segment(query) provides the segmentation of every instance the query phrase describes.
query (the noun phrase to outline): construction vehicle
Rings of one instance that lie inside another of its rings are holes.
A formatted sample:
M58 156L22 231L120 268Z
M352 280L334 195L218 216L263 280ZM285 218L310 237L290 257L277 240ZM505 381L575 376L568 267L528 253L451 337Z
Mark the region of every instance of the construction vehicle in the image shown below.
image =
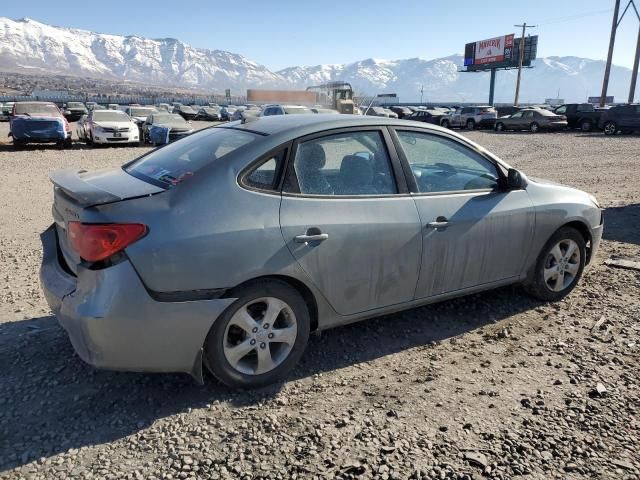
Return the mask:
M353 98L353 90L350 84L346 82L334 81L315 86L309 86L306 90L310 92L315 92L316 96L316 103L332 108L343 114L353 114L355 109Z

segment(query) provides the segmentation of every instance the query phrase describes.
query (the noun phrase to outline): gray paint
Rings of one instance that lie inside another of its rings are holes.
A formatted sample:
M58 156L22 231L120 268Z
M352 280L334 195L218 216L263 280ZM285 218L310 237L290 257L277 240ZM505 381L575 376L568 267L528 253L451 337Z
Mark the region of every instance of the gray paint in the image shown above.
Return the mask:
M294 279L307 286L317 303L319 328L323 329L524 280L545 242L561 226L576 220L590 230L592 250L596 250L602 233L601 212L583 191L524 179L525 190L493 192L483 191L427 195L411 194L372 198L313 198L247 190L238 184L238 176L250 163L267 152L300 137L337 128L364 126L412 127L446 136L485 155L505 171L509 166L474 143L454 133L421 123L371 117L317 115L266 117L242 125L235 122L226 126L262 132L259 139L200 170L198 174L167 192L130 176L120 169L96 174L69 172L51 176L79 201L56 195L54 216L64 258L77 277L64 273L56 256L56 236L53 228L43 234L44 255L40 279L48 302L69 334L76 349L85 360L100 367L130 370L187 371L200 378L201 352L208 329L233 298L179 302L157 302L146 291L174 292L230 289L252 279L267 276ZM65 240L67 222L75 220L86 222L144 222L149 228L148 235L127 248L125 261L105 269L87 270ZM292 241L311 227L319 227L329 238L320 244L302 244ZM439 216L446 216L451 223L445 230L434 230L426 225Z

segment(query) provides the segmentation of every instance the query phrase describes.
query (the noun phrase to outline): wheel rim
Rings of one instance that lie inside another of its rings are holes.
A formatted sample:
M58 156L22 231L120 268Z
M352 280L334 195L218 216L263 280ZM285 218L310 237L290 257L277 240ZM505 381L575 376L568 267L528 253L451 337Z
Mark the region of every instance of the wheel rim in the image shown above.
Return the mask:
M608 123L605 127L605 132L609 134L611 134L615 133L616 128L614 123Z
M558 242L549 252L546 257L543 272L545 284L551 291L558 292L562 291L570 287L575 281L580 268L580 248L574 240L569 239L565 239Z
M469 129L473 129L474 127L474 123L473 121L469 121L468 123L467 121L467 128Z
M241 307L235 312L226 326L223 343L223 351L226 359L235 370L241 373L249 375L258 375L266 373L274 369L287 359L293 348L297 335L297 321L293 310L286 302L274 297L263 297L249 302Z
M504 127L503 124L499 123L497 126L497 130L500 131L502 131Z
M584 131L588 131L591 130L591 123L589 122L583 122L582 126L582 130Z
M534 123L530 126L530 130L533 132L537 132L538 130L538 125Z

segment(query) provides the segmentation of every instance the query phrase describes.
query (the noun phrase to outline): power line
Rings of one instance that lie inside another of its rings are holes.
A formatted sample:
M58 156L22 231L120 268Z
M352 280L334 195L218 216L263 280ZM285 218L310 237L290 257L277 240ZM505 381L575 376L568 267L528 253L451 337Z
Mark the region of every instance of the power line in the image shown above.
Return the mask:
M612 12L614 9L609 9L587 12L580 14L563 17L555 18L550 18L539 23L538 26L542 27L555 24L568 22L580 19L591 16L599 15Z

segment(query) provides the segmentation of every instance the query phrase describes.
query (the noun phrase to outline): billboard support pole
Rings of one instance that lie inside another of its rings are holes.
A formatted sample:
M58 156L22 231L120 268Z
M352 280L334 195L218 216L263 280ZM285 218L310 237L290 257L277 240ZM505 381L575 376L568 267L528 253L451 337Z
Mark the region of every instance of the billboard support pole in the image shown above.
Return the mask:
M636 84L637 82L638 72L640 60L640 25L639 27L638 36L635 55L634 64L633 68L629 94L628 103L633 103L635 95Z
M494 105L495 79L496 79L496 70L497 69L493 68L491 69L490 78L489 100L489 105L492 106Z

